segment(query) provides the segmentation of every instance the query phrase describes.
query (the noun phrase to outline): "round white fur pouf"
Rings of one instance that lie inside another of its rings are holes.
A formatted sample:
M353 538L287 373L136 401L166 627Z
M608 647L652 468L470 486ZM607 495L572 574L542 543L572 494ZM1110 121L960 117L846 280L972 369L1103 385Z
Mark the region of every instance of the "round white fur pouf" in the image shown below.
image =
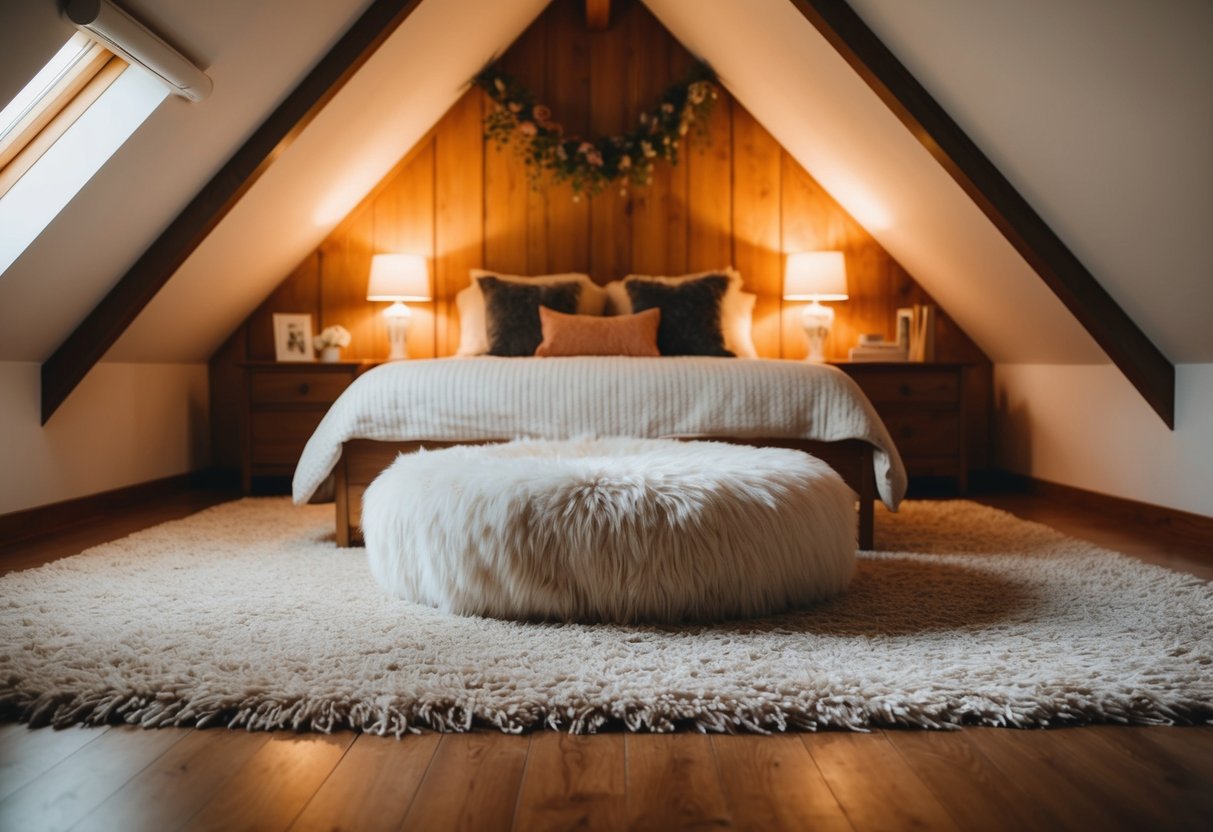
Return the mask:
M390 594L452 613L514 619L601 622L712 620L761 615L811 604L843 591L854 573L856 542L855 496L838 475L823 462L800 451L705 442L608 438L564 441L524 441L423 451L401 456L370 485L364 495L362 525L372 575Z

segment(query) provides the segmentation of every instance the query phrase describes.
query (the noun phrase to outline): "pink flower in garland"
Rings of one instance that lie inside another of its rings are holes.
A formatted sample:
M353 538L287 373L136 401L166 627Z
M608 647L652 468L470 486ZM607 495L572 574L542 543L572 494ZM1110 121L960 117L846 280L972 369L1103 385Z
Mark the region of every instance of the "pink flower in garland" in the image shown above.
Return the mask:
M588 142L582 142L578 148L578 153L584 156L588 164L595 167L601 167L604 161L602 155L592 143Z
M500 106L485 117L486 136L495 137L502 146L508 142L512 132L523 140L518 146L531 168L532 179L537 185L542 171L550 172L555 182L571 182L575 200L584 193L591 196L614 183L625 196L630 184L639 185L651 182L657 158L677 165L679 145L690 132L691 126L704 119L716 94L710 69L701 65L680 88L672 88L651 112L639 114L640 125L620 135L605 137L597 142L585 141L574 135L565 135L561 126L553 121L550 106L535 103L532 95L507 76L499 75L490 66L476 77L477 82Z

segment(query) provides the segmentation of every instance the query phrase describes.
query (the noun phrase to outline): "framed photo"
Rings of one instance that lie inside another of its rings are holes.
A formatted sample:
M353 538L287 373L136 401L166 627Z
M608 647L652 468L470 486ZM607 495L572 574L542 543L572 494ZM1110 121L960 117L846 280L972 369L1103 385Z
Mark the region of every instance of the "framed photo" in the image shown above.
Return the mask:
M290 314L274 313L273 319L276 360L280 362L310 362L315 360L312 346L312 316L308 314Z

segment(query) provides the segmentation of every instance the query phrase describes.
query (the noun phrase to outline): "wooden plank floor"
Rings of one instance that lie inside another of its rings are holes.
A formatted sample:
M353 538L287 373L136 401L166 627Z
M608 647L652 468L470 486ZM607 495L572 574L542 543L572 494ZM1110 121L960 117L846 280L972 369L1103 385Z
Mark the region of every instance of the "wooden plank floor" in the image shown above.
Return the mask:
M181 729L142 730L123 726L55 731L0 723L0 830L285 830L477 830L652 829L844 830L1213 829L1213 726L1174 728L1097 726L1046 731L1007 730L831 732L770 737L684 734L571 736L546 732L514 737L484 730L462 735L421 734L399 741L345 732L334 736ZM1004 495L980 500L1151 562L1213 579L1213 553L1197 544L1159 540L1117 518L1031 496ZM214 503L216 496L202 492L147 504L114 517L0 551L0 571L28 568Z

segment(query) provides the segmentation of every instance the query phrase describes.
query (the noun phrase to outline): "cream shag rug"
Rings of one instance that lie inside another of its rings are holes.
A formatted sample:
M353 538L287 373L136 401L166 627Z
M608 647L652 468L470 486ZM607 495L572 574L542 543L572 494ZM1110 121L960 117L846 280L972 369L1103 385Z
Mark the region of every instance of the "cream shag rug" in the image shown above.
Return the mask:
M204 724L327 731L347 726L384 735L425 727L463 731L478 722L513 731L542 726L585 732L613 722L632 730L668 730L681 724L712 731L757 731L827 727L995 725L1037 726L1092 721L1157 723L1213 720L1213 587L1199 580L1140 563L971 502L907 503L900 514L878 516L877 553L863 555L848 593L804 612L710 626L543 625L457 617L385 596L370 577L364 550L334 548L331 508L262 499L226 504L31 571L0 577L0 714L42 724L129 722L147 726Z

